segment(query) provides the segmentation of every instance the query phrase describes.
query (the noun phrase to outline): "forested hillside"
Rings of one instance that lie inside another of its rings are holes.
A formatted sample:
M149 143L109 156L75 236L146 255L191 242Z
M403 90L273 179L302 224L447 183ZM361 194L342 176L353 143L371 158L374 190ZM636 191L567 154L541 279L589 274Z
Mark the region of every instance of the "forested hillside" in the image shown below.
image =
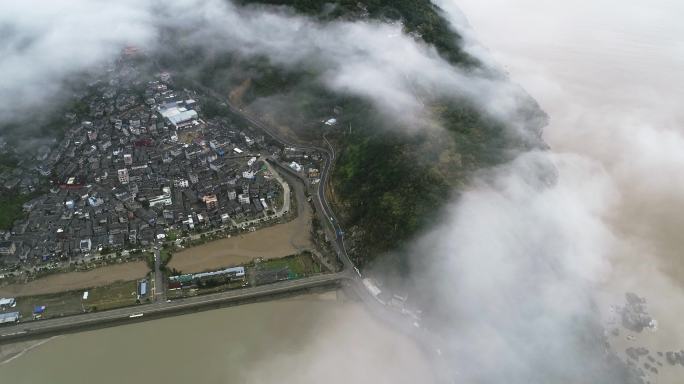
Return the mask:
M363 265L390 251L401 251L402 245L439 218L440 208L453 199L468 182L468 178L476 170L508 160L516 151L538 145L515 137L502 121L486 116L478 106L464 98L443 97L428 101L426 107L438 130L400 127L377 110L370 101L358 96L331 91L318 81L325 68L316 67L286 68L273 63L266 57L256 55L248 57L228 52L206 51L190 46L174 51L174 56L166 58L165 66L202 54L204 60L189 73L206 85L226 94L239 87L244 88L239 101L243 106L275 123L292 128L302 140L320 141L325 132L340 150L331 181L331 197L347 231L347 239L356 262ZM373 19L380 22L401 23L403 32L434 46L441 57L453 65L469 70L481 65L459 48L460 38L437 8L429 0L240 0L241 4L251 7L271 7L306 15L323 23L335 20ZM530 132L539 132L544 122L544 115L530 98L528 114ZM333 130L320 122L333 115L339 122Z

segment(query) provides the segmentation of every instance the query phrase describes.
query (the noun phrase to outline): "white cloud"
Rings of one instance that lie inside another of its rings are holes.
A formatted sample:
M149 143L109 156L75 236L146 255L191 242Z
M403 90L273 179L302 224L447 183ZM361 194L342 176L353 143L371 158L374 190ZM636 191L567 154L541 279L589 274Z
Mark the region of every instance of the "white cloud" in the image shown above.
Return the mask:
M589 377L601 378L606 382L615 382L622 372L614 366L603 365L603 348L599 338L603 333L596 323L598 316L592 309L590 290L609 271L608 254L615 239L602 218L615 200L617 193L609 178L597 164L575 156L533 152L522 155L512 163L484 173L469 190L450 208L445 222L418 241L409 253L424 255L413 259L420 286L435 294L439 309L429 309L446 323L438 324L439 331L449 336L443 340L451 352L452 364L465 380L484 383L577 382Z
M457 371L480 382L541 383L540 375L577 382L588 363L597 375L602 374L594 343L583 344L586 333L597 330L590 325L594 315L586 292L608 271L607 255L616 241L603 220L618 195L600 166L581 157L537 153L521 155L514 163L486 173L449 211L449 217L437 228L416 243L417 254L435 263L423 281L426 288L436 292L445 316L459 321L440 325ZM116 56L124 45L154 46L160 26L185 24L193 30L184 39L245 55L265 55L275 62L292 68L312 61L327 69L320 81L332 89L370 98L386 115L422 128L427 117L422 99L448 95L467 98L518 130L525 124L518 120L518 110L525 97L520 88L484 70L463 70L447 64L433 49L401 34L401 27L368 21L321 23L281 10L258 8L238 9L230 3L217 0L176 0L150 3L127 1L112 2L74 1L56 3L18 2L5 7L0 19L4 29L0 61L0 73L13 75L0 77L0 98L16 102L0 105L0 120L20 111L49 103L64 78ZM330 343L311 346L316 353L302 352L304 356L324 355L312 372L321 372L338 361L329 357L354 353L355 345L341 344L342 350L331 351ZM472 39L465 40L469 51L490 65L494 60ZM545 184L551 164L558 168L557 182ZM378 341L369 335L362 341L374 347ZM662 163L656 156L647 167ZM638 145L648 145L648 140L638 139Z
M0 67L1 73L13 73L3 79L0 98L15 99L18 103L0 110L0 118L10 116L15 109L23 111L50 102L64 78L117 55L123 46L130 44L153 48L155 38L163 26L189 27L188 33L183 38L196 44L247 55L265 55L275 63L288 67L305 67L313 63L324 71L319 81L332 89L368 98L383 112L402 126L419 130L433 124L423 104L437 97L459 97L469 100L522 133L527 122L522 119L518 109L526 96L522 90L484 69L463 70L449 64L439 56L436 50L402 33L402 26L369 21L320 23L308 18L295 15L282 9L256 7L240 8L223 0L175 0L163 2L94 2L76 0L40 7L31 2L16 3L3 13L0 23L17 32L7 37Z
M128 44L143 45L155 38L154 30L149 28L151 18L149 13L136 7L134 1L106 1L72 0L61 2L49 2L32 0L4 3L0 18L0 90L0 122L15 118L19 114L28 114L34 108L54 103L53 99L61 88L63 81L69 76L91 68L116 55Z

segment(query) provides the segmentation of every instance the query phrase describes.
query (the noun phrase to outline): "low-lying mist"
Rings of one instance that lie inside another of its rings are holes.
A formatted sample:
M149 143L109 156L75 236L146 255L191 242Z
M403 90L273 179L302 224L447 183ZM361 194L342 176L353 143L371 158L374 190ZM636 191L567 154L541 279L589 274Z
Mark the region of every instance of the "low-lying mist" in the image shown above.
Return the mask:
M436 49L404 33L400 24L369 20L320 22L310 18L297 15L285 8L257 6L240 7L223 0L177 0L162 2L135 3L128 1L109 2L76 0L63 4L42 4L38 6L29 1L11 5L1 16L0 22L8 32L3 35L0 71L14 75L2 77L0 98L17 101L0 106L0 123L53 104L66 78L115 59L125 46L135 46L150 54L156 51L175 48L158 45L169 28L183 31L179 37L185 45L203 47L212 52L229 52L245 57L266 57L272 64L286 68L305 68L317 73L317 81L332 91L358 96L371 101L386 118L405 130L419 130L436 125L426 105L440 97L454 97L468 100L487 113L506 122L521 135L528 135L525 110L536 108L524 91L487 67L460 68L449 63L439 55Z
M563 147L563 153L537 152L519 154L513 162L477 173L469 188L449 203L432 227L404 251L410 253L413 274L405 283L412 300L425 312L423 322L441 341L441 358L454 382L503 383L629 383L633 378L607 348L593 292L611 272L611 263L622 239L611 224L625 184L606 170L605 163ZM422 129L436 125L425 106L426 98L452 97L465 98L521 135L527 135L519 110L529 107L526 93L491 69L464 69L453 66L440 57L436 50L403 33L401 26L369 21L320 23L282 8L240 7L221 0L178 0L146 3L77 0L62 4L27 1L6 6L1 15L0 72L13 75L0 77L0 123L50 105L65 78L115 58L124 46L135 45L153 51L163 28L192 25L194 30L184 38L194 43L247 56L261 55L286 68L312 62L320 72L319 82L334 91L366 98L403 130ZM353 323L360 336L349 341L349 323L354 317L339 316L327 329L311 331L322 338L299 353L273 360L255 362L253 382L319 382L329 371L341 374L327 377L326 382L387 382L385 375L371 366L391 366L396 353L405 363L407 351L386 349L388 340L364 331L365 323ZM656 188L658 197L672 181L682 190L679 168L668 168L677 179L650 174L653 167L672 164L672 156L657 157L664 139L670 137L667 153L680 155L680 133L640 133L637 139L621 136L609 149L617 151L630 142L637 158L645 145L654 156L636 164L649 182L642 189ZM606 148L591 141L595 136L578 126L576 142L598 152ZM477 42L466 39L467 50L485 63L494 63L489 55ZM458 28L465 28L464 20L452 3L440 1ZM618 166L608 169L632 177L628 153L623 153ZM394 369L406 372L406 378L423 377L422 368L406 363ZM383 279L382 261L370 273ZM350 356L355 356L356 370L344 366ZM565 121L571 128L586 121L579 118ZM295 364L299 369L271 375Z
M428 317L443 339L449 352L445 355L464 382L501 383L591 382L628 383L625 369L605 351L602 328L590 294L592 287L609 268L607 255L614 239L602 218L616 196L614 187L599 166L576 156L534 152L522 155L510 164L482 172L472 189L466 192L449 208L444 221L414 244L409 252L424 257L414 258L416 274L415 290L423 292L423 301L429 301Z

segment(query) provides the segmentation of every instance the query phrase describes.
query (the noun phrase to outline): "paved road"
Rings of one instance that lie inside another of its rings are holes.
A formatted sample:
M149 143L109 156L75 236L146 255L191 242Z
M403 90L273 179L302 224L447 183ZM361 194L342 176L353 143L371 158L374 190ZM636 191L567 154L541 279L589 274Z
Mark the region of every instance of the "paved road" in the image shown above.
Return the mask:
M250 288L246 288L170 301L162 301L155 303L66 317L20 323L10 326L0 326L0 343L35 334L59 332L86 326L118 321L133 320L146 316L157 316L208 305L233 302L281 294L291 291L326 285L350 279L347 272L319 275L295 280L291 280ZM142 314L143 316L133 317Z
M126 320L133 315L158 315L191 308L225 302L236 301L284 293L290 291L314 287L335 282L346 281L357 295L377 312L385 316L389 315L386 310L368 291L362 283L362 275L349 256L344 243L344 233L327 199L325 191L336 155L333 147L324 136L328 148L323 148L292 143L278 135L277 131L246 113L212 90L198 86L214 97L226 102L230 109L270 136L276 141L284 145L300 149L317 151L324 156L324 164L321 174L321 180L313 197L318 213L324 215L323 219L331 225L325 228L335 241L333 243L344 266L343 272L316 276L276 283L270 285L236 290L177 300L169 302L162 300L149 304L66 317L0 327L0 342L33 334L63 331L89 325ZM161 290L163 279L159 266L159 251L155 250L155 282L157 290ZM393 322L406 325L406 319L391 316ZM163 293L154 292L156 298L163 299Z
M265 164L269 170L280 184L283 189L283 205L278 211L271 215L264 214L264 217L247 221L240 222L235 224L238 228L244 228L270 220L282 217L284 215L289 213L291 209L291 190L289 184L285 182L279 173L274 170L271 164L267 161Z
M329 178L336 156L334 148L325 136L323 138L329 148L324 148L311 145L305 145L298 143L294 143L280 136L277 130L243 111L242 109L237 106L232 104L227 98L210 89L197 84L197 86L213 97L224 102L232 112L242 117L256 127L260 129L267 134L274 140L285 146L291 147L302 150L312 150L321 153L324 158L324 166L321 172L321 180L317 185L317 189L314 199L315 205L322 209L322 211L325 216L323 221L329 222L333 230L333 237L341 260L346 268L354 270L357 274L357 276L361 277L360 271L356 267L349 256L344 243L344 233L334 212L331 208L325 193L325 189L328 184Z
M160 251L157 246L154 251L154 294L153 301L165 300L164 278L161 269L161 260Z

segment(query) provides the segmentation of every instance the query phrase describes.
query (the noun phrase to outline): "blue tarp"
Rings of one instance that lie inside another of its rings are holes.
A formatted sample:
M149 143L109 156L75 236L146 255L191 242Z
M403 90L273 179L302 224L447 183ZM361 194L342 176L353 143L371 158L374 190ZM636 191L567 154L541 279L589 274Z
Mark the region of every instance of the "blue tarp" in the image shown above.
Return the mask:
M34 314L40 314L44 312L46 308L46 306L42 305L44 306L38 306L34 307Z

